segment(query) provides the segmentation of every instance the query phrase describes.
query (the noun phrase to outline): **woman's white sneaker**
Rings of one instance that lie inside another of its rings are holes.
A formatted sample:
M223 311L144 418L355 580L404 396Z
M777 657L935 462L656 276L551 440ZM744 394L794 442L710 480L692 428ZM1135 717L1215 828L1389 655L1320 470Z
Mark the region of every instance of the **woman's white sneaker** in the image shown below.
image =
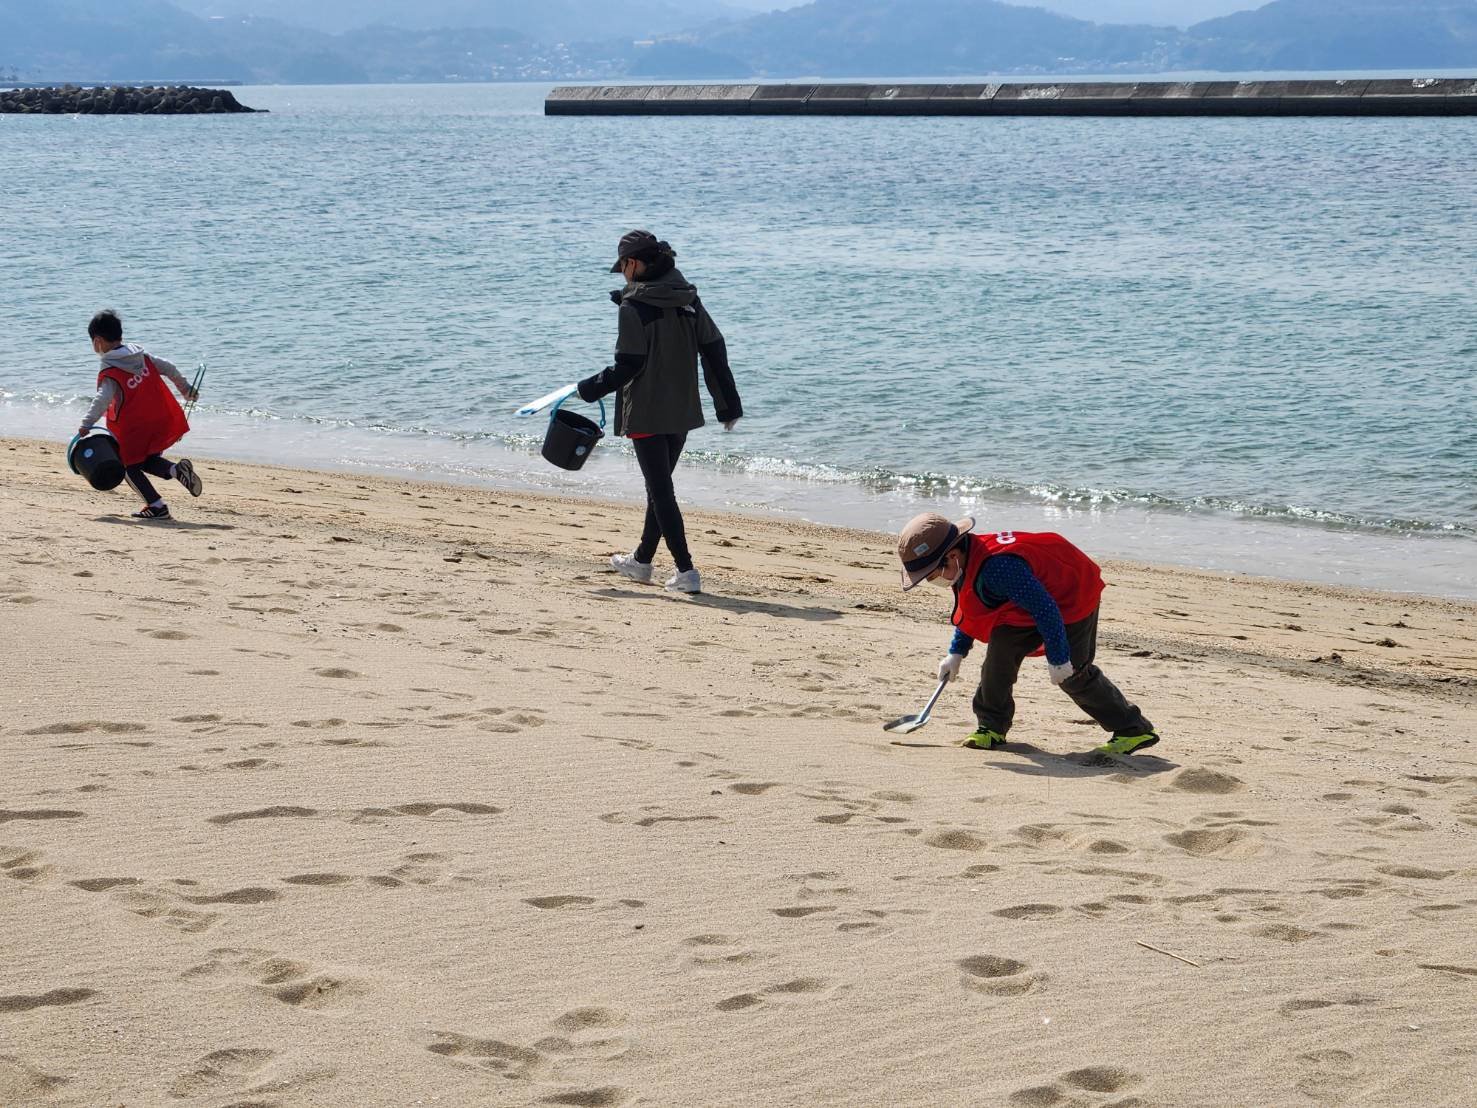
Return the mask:
M700 576L696 568L677 573L665 583L665 590L690 594L696 594L701 592Z
M634 555L622 555L618 554L611 557L610 564L615 571L632 580L641 583L651 583L654 568L651 563L643 563L637 560Z

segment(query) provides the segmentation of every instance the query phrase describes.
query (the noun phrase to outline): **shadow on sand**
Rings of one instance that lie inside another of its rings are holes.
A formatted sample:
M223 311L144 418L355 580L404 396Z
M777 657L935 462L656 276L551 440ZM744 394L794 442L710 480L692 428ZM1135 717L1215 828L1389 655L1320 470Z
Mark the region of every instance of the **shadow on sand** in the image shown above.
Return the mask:
M828 608L808 608L767 601L748 600L710 594L681 595L656 589L639 591L619 588L591 589L592 595L613 599L660 600L679 601L742 615L757 614L778 618L820 622L834 621L841 618L842 612Z
M164 520L140 520L130 517L110 516L94 517L94 522L133 526L145 526L164 529L198 531L232 531L237 528L233 525L210 523L196 523L174 519Z
M1149 753L1119 757L1105 754L1094 750L1064 754L1051 753L1028 743L1014 742L990 752L967 749L958 744L896 741L890 744L899 747L937 749L955 749L962 755L985 759L989 768L1029 776L1050 776L1066 778L1083 778L1125 773L1146 778L1181 768L1177 764Z

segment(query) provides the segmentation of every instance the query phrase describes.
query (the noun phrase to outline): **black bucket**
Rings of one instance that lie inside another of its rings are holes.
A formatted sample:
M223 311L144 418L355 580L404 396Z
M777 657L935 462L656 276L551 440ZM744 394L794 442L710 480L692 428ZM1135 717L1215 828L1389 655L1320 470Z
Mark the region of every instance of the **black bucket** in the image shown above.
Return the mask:
M542 457L557 467L572 471L582 469L599 440L604 437L605 410L603 399L600 403L601 419L599 425L589 418L562 409L563 400L553 409L542 449Z
M83 476L93 488L99 491L111 491L124 481L125 468L121 460L116 439L112 434L101 428L94 428L73 438L68 450L68 463L73 472Z

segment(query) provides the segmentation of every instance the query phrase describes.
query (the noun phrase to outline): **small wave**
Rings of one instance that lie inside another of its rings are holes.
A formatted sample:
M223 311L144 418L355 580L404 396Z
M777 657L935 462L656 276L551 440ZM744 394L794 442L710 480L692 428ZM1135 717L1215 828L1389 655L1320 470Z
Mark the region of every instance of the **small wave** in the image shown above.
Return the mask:
M1191 513L1217 513L1315 526L1328 529L1382 533L1477 537L1477 525L1395 516L1375 518L1291 503L1258 503L1239 498L1196 495L1179 498L1154 492L1121 488L1078 487L1047 482L1020 482L982 476L933 471L913 472L857 468L790 458L719 451L689 450L684 459L720 471L787 480L859 486L876 493L909 492L925 497L964 499L986 496L1096 510L1127 506ZM542 443L542 434L493 431L458 431L421 425L282 412L260 407L237 409L202 405L199 410L226 416L376 434L429 438L450 443L488 443L536 456ZM92 397L39 392L19 396L0 389L0 400L55 406L81 407ZM627 441L611 438L606 448L630 454Z

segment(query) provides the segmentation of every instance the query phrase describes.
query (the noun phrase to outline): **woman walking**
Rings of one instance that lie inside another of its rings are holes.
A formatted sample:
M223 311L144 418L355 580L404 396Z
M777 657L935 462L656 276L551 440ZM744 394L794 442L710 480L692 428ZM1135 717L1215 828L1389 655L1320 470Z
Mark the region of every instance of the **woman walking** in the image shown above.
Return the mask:
M666 583L667 590L689 593L701 592L700 578L688 548L683 520L672 479L689 432L705 424L697 381L699 363L719 421L730 431L744 412L728 362L725 340L691 285L675 266L675 251L648 231L634 230L620 239L617 261L610 271L624 276L625 287L610 294L620 308L615 364L577 384L580 397L589 402L617 392L615 433L630 438L645 482L648 502L644 529L638 547L629 555L614 555L611 567L634 581L650 583L657 544L664 539L677 571Z

